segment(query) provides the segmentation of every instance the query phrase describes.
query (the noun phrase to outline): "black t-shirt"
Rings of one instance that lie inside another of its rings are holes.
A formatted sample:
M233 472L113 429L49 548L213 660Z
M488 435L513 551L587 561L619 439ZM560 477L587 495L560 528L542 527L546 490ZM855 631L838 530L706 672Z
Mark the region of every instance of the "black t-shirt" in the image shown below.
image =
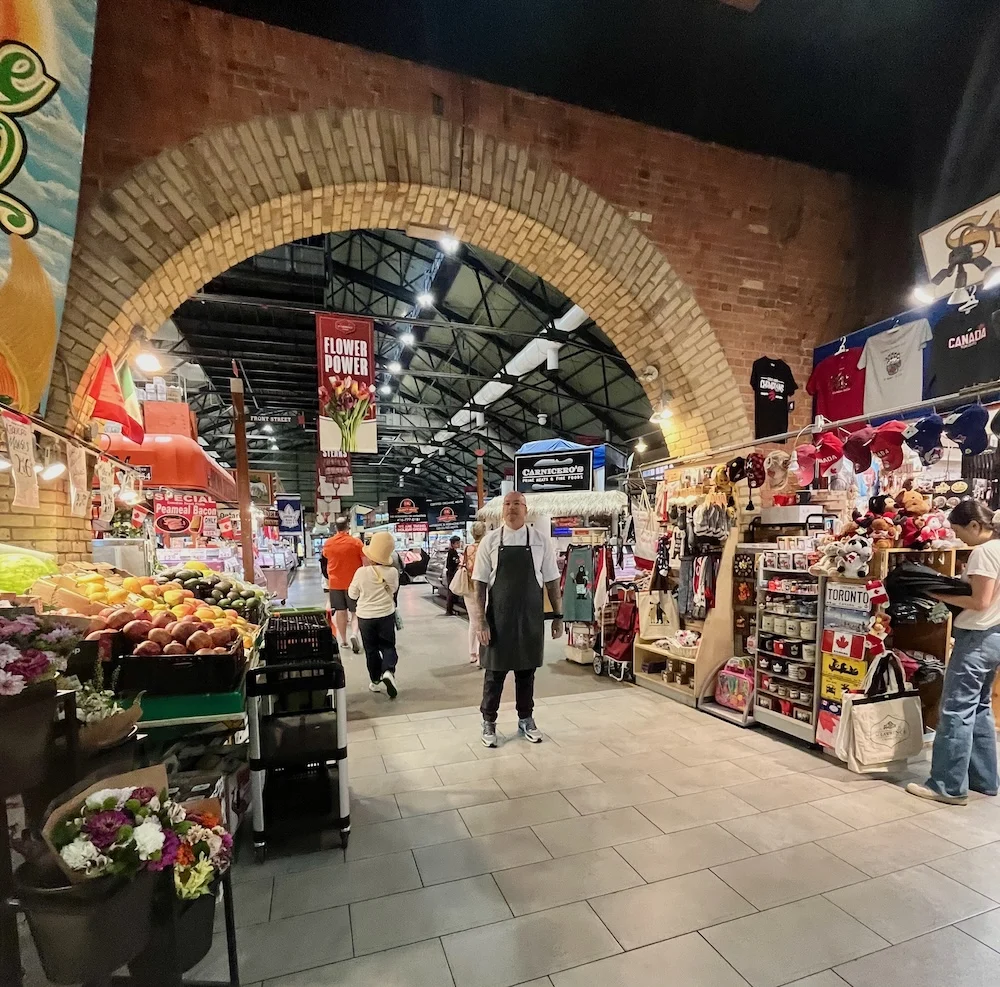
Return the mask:
M939 397L975 384L988 382L1000 377L1000 303L983 301L966 315L956 309L947 314L934 326L929 377L926 390L928 397Z
M751 377L751 385L754 391L755 425L755 438L761 438L786 432L788 428L789 398L796 392L798 386L788 365L784 361L761 357L753 363Z

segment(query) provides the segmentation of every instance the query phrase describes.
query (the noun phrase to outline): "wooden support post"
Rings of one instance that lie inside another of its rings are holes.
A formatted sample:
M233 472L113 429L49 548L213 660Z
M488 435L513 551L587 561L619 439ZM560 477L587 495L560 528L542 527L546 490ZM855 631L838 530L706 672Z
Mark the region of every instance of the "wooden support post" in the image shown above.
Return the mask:
M232 402L236 457L236 477L240 518L241 538L244 578L248 583L254 583L254 563L248 452L246 434L246 422L243 381L238 378L231 378L230 387Z
M475 451L477 466L477 495L478 509L483 509L485 502L484 469L484 462L485 450L478 447Z

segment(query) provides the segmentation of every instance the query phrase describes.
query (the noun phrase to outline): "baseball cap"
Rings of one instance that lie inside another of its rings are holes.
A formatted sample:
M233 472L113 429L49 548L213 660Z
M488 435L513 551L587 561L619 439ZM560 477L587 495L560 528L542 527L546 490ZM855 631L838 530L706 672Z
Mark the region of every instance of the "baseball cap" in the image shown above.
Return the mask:
M904 459L902 450L903 434L907 427L904 422L893 420L878 426L870 445L871 452L880 458L883 467L888 470L895 470L902 466Z
M906 444L917 452L923 465L932 465L940 459L943 454L941 443L941 436L944 426L944 419L936 414L932 414L909 426L903 434Z
M790 466L791 457L787 452L776 450L769 453L764 461L765 472L773 487L778 488L784 487L787 482L787 476Z
M819 464L821 475L827 475L843 457L844 453L843 442L835 433L829 432L822 435L817 447L817 460Z
M860 473L870 469L872 461L871 445L876 433L876 429L870 426L863 426L851 434L844 443L844 453L854 466L856 472Z
M987 449L989 442L986 430L989 413L983 405L977 403L961 409L944 420L944 431L961 449L963 455L978 455Z
M747 477L746 462L743 457L738 456L729 461L726 465L726 470L729 480L734 483Z
M764 458L761 453L756 451L749 454L746 460L746 473L750 489L763 487L765 476Z
M818 450L813 444L808 443L797 447L795 451L797 476L799 484L804 487L810 485L814 478L814 469L818 456Z

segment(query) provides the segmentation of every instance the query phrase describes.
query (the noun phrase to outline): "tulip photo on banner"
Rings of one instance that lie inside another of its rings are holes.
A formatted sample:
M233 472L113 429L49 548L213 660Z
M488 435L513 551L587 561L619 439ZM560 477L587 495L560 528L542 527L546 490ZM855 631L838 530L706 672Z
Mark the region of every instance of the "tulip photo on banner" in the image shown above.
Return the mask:
M97 0L0 0L0 323L0 400L30 414L44 407L63 310L75 230L90 79Z
M319 446L324 452L373 453L377 451L377 436L375 398L376 368L375 364L374 323L372 319L317 312L316 323L319 411Z

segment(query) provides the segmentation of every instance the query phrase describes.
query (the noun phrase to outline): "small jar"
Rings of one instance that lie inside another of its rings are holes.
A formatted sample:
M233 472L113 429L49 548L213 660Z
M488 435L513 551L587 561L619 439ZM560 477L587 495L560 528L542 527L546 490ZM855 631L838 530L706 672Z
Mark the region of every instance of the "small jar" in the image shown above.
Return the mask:
M798 618L790 617L785 619L785 630L784 632L786 636L796 638L800 636L800 622Z
M798 636L806 640L815 640L817 632L817 624L815 620L809 619L799 621L799 627Z
M802 660L811 663L815 663L816 657L816 647L815 643L803 643L802 648Z
M775 617L771 614L764 613L761 617L761 630L767 632L773 632L775 629L774 625Z

